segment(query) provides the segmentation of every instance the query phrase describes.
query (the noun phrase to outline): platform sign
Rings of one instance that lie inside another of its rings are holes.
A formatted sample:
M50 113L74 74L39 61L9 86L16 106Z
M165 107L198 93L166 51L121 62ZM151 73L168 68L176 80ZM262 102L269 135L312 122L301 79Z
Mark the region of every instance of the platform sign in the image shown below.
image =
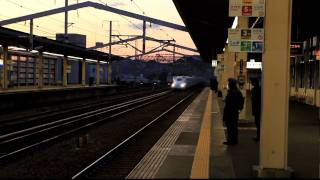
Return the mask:
M241 52L241 40L229 40L228 45L228 51L231 52Z
M71 65L67 65L67 73L71 73Z
M217 54L217 58L218 62L224 62L224 54Z
M316 60L320 60L320 50L316 50L315 57L316 55Z
M254 60L250 60L250 62L247 62L246 65L246 69L262 69L262 63L260 62L255 62Z
M217 67L218 63L217 64L217 60L212 60L212 67Z
M228 44L229 52L248 52L261 53L263 52L264 42L264 29L260 28L255 28L251 29L228 29Z
M265 0L229 0L229 16L232 17L240 16L251 17L264 17L265 15Z
M293 55L302 55L303 53L303 49L304 43L302 42L291 42L290 49L290 54Z

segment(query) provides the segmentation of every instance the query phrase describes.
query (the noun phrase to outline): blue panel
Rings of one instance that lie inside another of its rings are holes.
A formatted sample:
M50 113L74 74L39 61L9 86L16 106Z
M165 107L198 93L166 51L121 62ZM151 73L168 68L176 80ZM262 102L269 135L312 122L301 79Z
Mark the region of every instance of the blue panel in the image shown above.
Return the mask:
M55 70L56 74L55 72L56 76L56 79L55 77L56 81L61 81L62 83L62 59L60 58L59 57L56 61L56 66Z
M69 61L69 63L71 66L71 73L68 74L68 84L79 84L79 61Z
M92 63L86 63L86 83L89 83L89 79L90 77L94 77L95 80L96 78L96 65Z

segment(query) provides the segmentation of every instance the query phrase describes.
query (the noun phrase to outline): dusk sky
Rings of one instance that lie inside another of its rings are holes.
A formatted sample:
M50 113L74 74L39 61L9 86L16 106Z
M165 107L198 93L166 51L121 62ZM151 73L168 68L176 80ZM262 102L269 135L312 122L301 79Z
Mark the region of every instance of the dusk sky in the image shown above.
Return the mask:
M109 21L113 20L113 34L123 34L142 35L142 21L99 10L92 8L85 8L69 12L69 23L74 23L68 28L69 33L77 33L87 35L87 47L95 46L95 42L102 42L107 43L109 40ZM90 0L93 2L104 4L113 7L139 14L144 14L147 16L182 25L184 25L172 1L173 0ZM51 9L64 6L65 0L0 0L0 20L8 19ZM34 34L44 36L55 40L55 33L64 33L64 13L59 14L34 20L35 27ZM196 48L189 34L188 33L152 24L151 28L149 22L147 25L147 36L148 36L160 39L170 39L174 38L178 44L193 48ZM112 47L112 53L118 55L134 55L134 49L123 45L118 45ZM5 26L6 27L25 32L29 32L29 21ZM156 47L160 43L147 42L147 50ZM69 4L73 4L87 1L89 0L69 0ZM189 54L195 54L181 49L177 49L178 52ZM142 41L136 42L141 49L142 45ZM108 48L103 48L102 51L108 52ZM118 39L114 37L113 41L117 41ZM130 43L135 46L135 41ZM172 46L167 48L172 50Z

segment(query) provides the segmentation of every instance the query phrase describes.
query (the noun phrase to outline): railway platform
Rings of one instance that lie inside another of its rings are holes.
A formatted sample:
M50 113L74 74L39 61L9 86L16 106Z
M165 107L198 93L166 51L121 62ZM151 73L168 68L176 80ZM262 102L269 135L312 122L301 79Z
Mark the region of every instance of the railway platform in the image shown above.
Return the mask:
M222 120L222 114L224 105L222 98L219 98L207 87L193 102L159 140L145 156L136 166L126 178L128 179L173 178L194 178L198 179L219 178L254 178L256 175L252 167L259 164L259 142L252 140L256 133L256 129L253 121L247 121L239 122L239 144L231 146L224 145L223 143L226 139L226 129L223 125ZM319 178L319 127L319 121L316 117L317 110L312 107L291 102L290 106L288 152L288 164L294 171L293 176L296 178Z
M109 85L89 86L71 85L67 87L55 87L33 88L16 89L0 90L0 101L5 103L0 103L0 109L3 113L7 110L22 110L27 109L31 107L39 107L54 103L72 100L76 100L88 98L97 98L104 95L113 93L125 88L115 85Z

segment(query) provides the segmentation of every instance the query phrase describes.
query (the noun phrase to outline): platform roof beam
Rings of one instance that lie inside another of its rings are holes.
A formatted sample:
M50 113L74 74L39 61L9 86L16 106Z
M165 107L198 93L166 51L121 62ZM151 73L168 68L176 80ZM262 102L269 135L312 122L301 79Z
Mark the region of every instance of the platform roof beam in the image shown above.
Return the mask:
M187 32L187 30L185 26L180 25L153 18L126 11L115 8L101 4L88 1L85 2L71 5L69 5L66 7L62 7L37 13L32 14L0 21L0 26L2 26L20 22L32 19L34 19L47 16L65 12L79 9L81 8L90 7L114 13L136 19L152 23L171 28L178 30Z
M102 48L107 46L120 44L125 43L132 41L138 40L143 38L141 37L143 36L139 36L131 38L130 38L118 41L105 44L104 44L101 46L96 46L98 45L88 48L87 49L91 50L99 48Z

